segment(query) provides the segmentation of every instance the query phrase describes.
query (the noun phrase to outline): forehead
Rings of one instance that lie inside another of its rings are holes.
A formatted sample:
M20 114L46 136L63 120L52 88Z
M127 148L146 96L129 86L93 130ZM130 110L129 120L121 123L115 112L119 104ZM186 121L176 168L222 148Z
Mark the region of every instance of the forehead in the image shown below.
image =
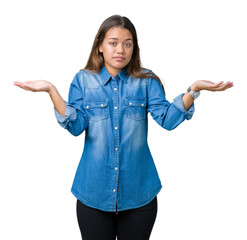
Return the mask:
M133 39L132 36L131 32L128 29L120 27L112 27L114 28L110 28L107 32L105 36L105 38L106 40L110 38L116 38L120 40L131 39Z

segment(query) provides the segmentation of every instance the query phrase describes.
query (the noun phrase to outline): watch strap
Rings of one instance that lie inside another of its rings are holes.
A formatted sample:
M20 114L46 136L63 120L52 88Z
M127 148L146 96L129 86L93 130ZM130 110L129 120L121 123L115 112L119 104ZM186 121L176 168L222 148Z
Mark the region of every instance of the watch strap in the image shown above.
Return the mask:
M191 88L190 86L187 90L188 93L192 95L191 96L195 99L199 97L200 93L200 91L196 92L191 89Z

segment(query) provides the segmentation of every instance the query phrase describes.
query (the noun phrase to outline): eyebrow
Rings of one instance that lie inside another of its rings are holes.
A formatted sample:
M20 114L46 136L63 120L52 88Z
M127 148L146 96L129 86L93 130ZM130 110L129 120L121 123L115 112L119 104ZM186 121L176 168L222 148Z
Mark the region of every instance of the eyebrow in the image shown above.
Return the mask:
M118 38L108 38L108 40L114 39L112 40L118 40ZM128 39L125 39L125 41L132 40L130 41L134 41L130 38L126 38Z

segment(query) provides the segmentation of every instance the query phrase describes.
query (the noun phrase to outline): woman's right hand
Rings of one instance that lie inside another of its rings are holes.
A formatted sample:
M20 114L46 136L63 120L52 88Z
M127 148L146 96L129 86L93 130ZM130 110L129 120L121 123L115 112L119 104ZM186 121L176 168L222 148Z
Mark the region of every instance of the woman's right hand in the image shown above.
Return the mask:
M51 91L52 85L51 83L45 80L38 80L34 81L28 81L22 82L16 81L15 80L14 85L26 90L36 92L44 91L49 93Z

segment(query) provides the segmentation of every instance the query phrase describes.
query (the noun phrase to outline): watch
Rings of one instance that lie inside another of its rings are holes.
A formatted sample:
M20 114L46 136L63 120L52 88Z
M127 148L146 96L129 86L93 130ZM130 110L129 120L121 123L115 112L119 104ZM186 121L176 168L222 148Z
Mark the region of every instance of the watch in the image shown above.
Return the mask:
M191 89L191 88L190 86L187 90L188 93L192 95L191 96L195 99L199 97L200 93L200 91L196 92Z

